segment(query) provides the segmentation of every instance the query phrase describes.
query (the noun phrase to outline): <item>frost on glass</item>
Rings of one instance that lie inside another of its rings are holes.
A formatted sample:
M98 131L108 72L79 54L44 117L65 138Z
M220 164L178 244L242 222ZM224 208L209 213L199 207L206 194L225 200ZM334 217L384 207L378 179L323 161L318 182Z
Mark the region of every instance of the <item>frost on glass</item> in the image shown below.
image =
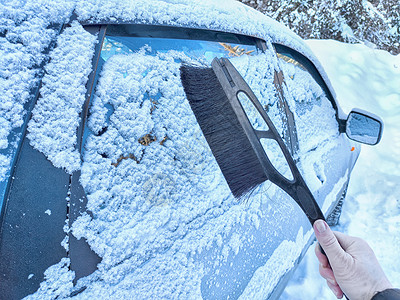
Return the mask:
M271 139L261 139L260 142L270 161L276 170L287 179L292 180L294 179L293 175L287 162L282 151L281 150L278 143L275 140Z
M280 64L283 70L286 84L295 102L291 109L295 116L300 152L305 153L314 150L321 144L326 143L333 145L335 140L339 135L338 126L335 115L335 111L325 93L319 84L315 81L311 75L302 64L290 57L280 54L279 57Z
M326 166L326 162L331 160L341 142L341 137L338 130L338 124L336 120L336 113L330 101L322 88L314 79L304 66L291 57L279 54L279 62L282 69L287 87L293 99L293 103L289 103L291 109L294 114L299 144L298 158L296 159L299 170L313 194L322 207L325 199L318 198L318 191L326 188L330 184L328 179L332 177L332 172L335 168L331 165Z
M271 139L267 139L263 138L260 142L268 158L276 170L285 177L290 180L293 180L293 176L290 170L289 166L283 153L278 144L275 140ZM237 96L239 101L245 112L250 122L255 130L266 131L270 130L267 124L263 119L261 115L246 94L241 91Z
M249 98L244 92L240 92L237 96L238 99L247 117L255 130L267 131L270 129L269 128L267 124L262 117L252 102Z

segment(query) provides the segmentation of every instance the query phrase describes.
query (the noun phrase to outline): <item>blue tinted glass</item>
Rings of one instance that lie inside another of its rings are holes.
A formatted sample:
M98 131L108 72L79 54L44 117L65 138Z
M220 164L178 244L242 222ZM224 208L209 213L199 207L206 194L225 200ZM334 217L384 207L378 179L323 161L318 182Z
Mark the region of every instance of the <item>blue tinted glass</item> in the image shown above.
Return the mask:
M0 209L1 211L3 201L5 194L9 178L12 172L11 167L13 163L17 158L16 155L18 147L18 143L20 142L22 132L22 128L14 128L11 132L8 137L8 146L4 149L0 149L0 159L4 160L0 163L0 169L3 168L6 170L4 178L0 178Z
M216 42L193 40L154 38L142 37L112 36L107 36L104 41L101 55L104 60L106 60L113 55L118 54L127 54L135 52L145 47L148 55L154 55L172 50L179 51L192 58L205 59L210 62L216 57L232 57L244 55L252 55L257 53L257 49L255 45L251 46L247 45L232 44Z

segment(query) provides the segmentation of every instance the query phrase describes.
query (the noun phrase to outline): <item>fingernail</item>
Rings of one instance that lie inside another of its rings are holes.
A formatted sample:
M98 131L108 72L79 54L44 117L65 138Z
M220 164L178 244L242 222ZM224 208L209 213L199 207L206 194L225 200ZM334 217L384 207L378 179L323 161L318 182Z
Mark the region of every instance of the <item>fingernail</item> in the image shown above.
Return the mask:
M315 220L315 226L318 232L321 233L325 232L326 228L326 226L325 222L321 220L317 220L316 222Z

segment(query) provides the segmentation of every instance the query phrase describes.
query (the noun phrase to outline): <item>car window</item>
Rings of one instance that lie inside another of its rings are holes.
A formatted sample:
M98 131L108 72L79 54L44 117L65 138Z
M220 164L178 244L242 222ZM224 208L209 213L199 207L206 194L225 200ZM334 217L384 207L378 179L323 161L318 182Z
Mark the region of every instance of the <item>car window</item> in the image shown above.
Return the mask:
M293 50L289 51L282 47L276 47L277 53L284 76L286 84L294 101L291 108L295 115L296 126L299 139L299 146L301 151L305 152L316 149L323 141L338 135L338 124L336 120L336 112L332 104L331 96L325 84L313 65L309 61ZM308 120L313 120L311 124Z
M133 53L141 49L145 49L147 55L155 56L159 53L166 53L172 50L178 51L193 59L206 63L212 61L214 57L235 57L243 55L250 55L257 54L260 50L257 49L256 45L243 45L219 42L201 41L180 39L158 38L138 37L116 36L107 36L105 39L101 55L104 60L106 60L110 57L117 54L128 54Z
M299 66L308 71L308 73L312 76L314 80L324 91L326 95L331 102L334 109L337 111L337 106L329 89L325 82L320 74L317 69L310 60L300 53L286 46L279 44L274 44L274 48L275 48L278 56L287 62L290 62Z
M225 57L229 58L251 87L262 104L272 118L279 132L283 132L287 124L282 122L282 118L276 118L282 114L278 101L277 92L273 83L274 70L273 53L264 54L255 44L251 45L235 44L223 42L196 40L119 36L112 35L105 38L101 54L101 62L100 66L103 70L103 76L110 76L115 78L107 89L121 95L131 94L132 99L144 98L140 101L150 100L151 114L157 109L158 100L163 97L160 85L163 81L167 81L168 67L174 65L175 70L172 72L175 80L179 73L177 69L181 63L187 63L209 65L214 57ZM116 106L110 100L102 104L103 108L97 112L97 104L101 97L95 96L90 123L96 131L103 131L108 128L109 120ZM268 130L261 117L249 102L241 101L255 129ZM119 89L119 84L129 84L139 87L135 90L136 96L132 95L129 90ZM170 80L166 87L171 88L181 88L181 84L178 79L173 84ZM142 76L128 76L128 68L139 68L136 72ZM102 128L93 124L97 122L95 116L101 114L103 119ZM118 67L109 72L105 71L111 66L123 66ZM155 82L155 87L149 87L147 81ZM121 75L124 79L124 83L116 78Z

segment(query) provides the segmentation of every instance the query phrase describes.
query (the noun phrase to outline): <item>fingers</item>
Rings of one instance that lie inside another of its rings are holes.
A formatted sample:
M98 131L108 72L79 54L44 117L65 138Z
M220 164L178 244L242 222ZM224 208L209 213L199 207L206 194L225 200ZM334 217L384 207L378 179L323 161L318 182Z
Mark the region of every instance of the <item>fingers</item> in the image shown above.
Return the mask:
M325 255L321 253L320 249L320 245L317 243L315 248L315 252L318 259L320 263L319 268L319 272L322 277L327 280L326 281L328 286L332 291L338 299L341 299L344 295L336 280L333 272Z
M333 284L337 284L334 274L331 268L329 267L325 267L321 265L319 267L319 272L322 277L328 281Z
M329 266L329 263L327 258L321 251L321 247L319 243L317 243L315 247L315 253L319 261L322 266L327 267Z
M316 221L315 221L313 226L315 233L316 237L322 248L323 248L329 259L342 256L345 252L344 251L340 245L336 237L324 220L318 220Z
M327 282L328 287L332 290L332 291L338 299L341 299L343 296L344 295L342 290L341 289L337 284L333 284L328 281Z
M337 282L332 269L331 268L325 255L321 253L319 244L317 244L315 248L315 252L319 261L320 261L319 270L320 275L325 279L326 279L328 286L339 300L343 297L343 292L339 286Z

